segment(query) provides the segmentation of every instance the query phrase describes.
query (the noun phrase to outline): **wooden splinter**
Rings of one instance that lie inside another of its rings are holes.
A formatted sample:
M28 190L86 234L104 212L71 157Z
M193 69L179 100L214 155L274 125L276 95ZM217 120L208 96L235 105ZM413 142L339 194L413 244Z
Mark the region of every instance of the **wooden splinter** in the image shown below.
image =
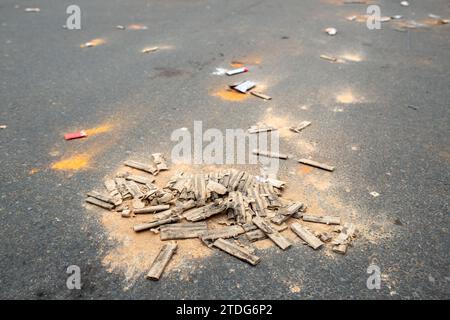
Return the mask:
M150 269L147 275L146 276L147 279L156 281L160 278L162 273L172 257L175 253L177 248L177 244L176 242L172 242L172 243L165 244L161 249L158 255L155 260L154 260Z

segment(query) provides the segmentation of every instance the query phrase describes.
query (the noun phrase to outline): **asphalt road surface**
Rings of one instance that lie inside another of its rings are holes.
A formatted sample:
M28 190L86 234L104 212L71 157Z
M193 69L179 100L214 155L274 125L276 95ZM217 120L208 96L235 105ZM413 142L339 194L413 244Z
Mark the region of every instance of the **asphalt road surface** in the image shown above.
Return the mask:
M8 126L0 131L1 194L0 211L0 297L35 299L104 299L108 298L173 299L448 299L450 290L449 256L450 90L450 25L436 25L430 13L450 18L449 1L410 1L410 7L401 7L398 1L378 1L383 16L401 15L422 24L413 29L402 27L401 21L383 22L381 30L369 30L359 18L349 22L348 16L365 14L367 5L314 0L260 0L238 1L202 0L56 1L44 0L24 1L2 0L0 6L0 125ZM195 120L203 121L203 128L247 128L263 118L287 126L309 119L313 125L301 134L282 137L280 149L297 157L312 157L337 166L335 173L305 169L291 160L281 163L280 176L302 193L304 202L330 213L348 214L363 230L345 256L314 251L298 243L284 253L274 246L261 251L262 262L254 268L221 252L188 261L179 271L168 271L159 282L147 281L142 273L130 286L124 271L107 269L103 257L120 245L101 220L102 213L84 208L85 192L101 189L103 179L127 159L161 151L169 156L174 143L169 140L172 131L181 127L192 128ZM256 81L273 99L267 102L255 97L241 99L220 90L232 81L248 79ZM67 18L66 7L76 3L81 9L81 31L62 28ZM231 61L242 61L251 72L231 78L212 74L218 68L230 68ZM67 266L80 266L82 290L67 289ZM367 288L367 268L374 262L381 270L381 289ZM62 134L92 127L88 139L66 142ZM142 48L155 45L161 48L153 53L141 53ZM80 44L100 38L94 47L81 49ZM336 63L319 58L323 54L339 57ZM329 36L322 30L335 26L338 35ZM24 12L25 7L39 7L41 12ZM134 30L133 24L146 25L148 29ZM127 26L126 30L115 29L117 24Z

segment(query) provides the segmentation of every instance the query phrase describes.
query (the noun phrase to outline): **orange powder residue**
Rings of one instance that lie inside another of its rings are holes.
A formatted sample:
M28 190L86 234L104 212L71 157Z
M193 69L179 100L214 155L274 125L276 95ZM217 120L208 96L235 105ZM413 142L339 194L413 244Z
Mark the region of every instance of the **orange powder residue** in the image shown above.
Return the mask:
M248 98L248 95L237 92L230 89L224 89L216 92L212 95L218 97L224 100L231 101L242 101Z
M95 210L95 214L100 216L100 220L110 241L114 242L114 247L102 253L102 265L110 272L123 274L125 278L125 290L131 288L135 282L146 274L165 241L161 241L159 235L149 231L134 233L132 226L153 219L151 215L140 215L130 218L122 218L119 213L105 211L92 206L86 205L90 209ZM330 193L331 181L329 177L319 174L312 173L306 177L293 177L294 181L290 181L283 193L283 198L287 200L304 202L308 205L307 213L317 215L334 215L341 216L344 221L355 221L355 210ZM208 248L198 239L186 239L177 241L178 249L162 275L162 279L173 276L180 277L180 281L189 281L189 275L196 272L196 268L202 268L200 260L215 254L219 250ZM157 176L156 186L164 187L169 177L179 170L188 173L218 171L220 167L212 166L198 167L180 164L171 166L171 170L164 172ZM323 232L332 233L334 226L322 224L305 222L297 219L291 219L286 222L287 226L294 222L300 223L314 232ZM267 253L261 251L275 247L274 243L269 239L251 243L257 249L256 254L263 258ZM227 219L225 214L221 214L207 220L208 228L213 229L223 227ZM295 246L301 246L303 241L288 228L280 232ZM327 244L320 251L323 255L332 257L337 256L331 250L331 245ZM289 288L292 293L299 293L302 289L301 283L293 283ZM363 230L363 237L368 232L362 226L358 225L358 230ZM224 255L224 259L235 259ZM123 172L121 167L116 173ZM298 170L303 167L314 170L305 166L300 166Z
M244 63L243 63L239 61L232 61L230 64L232 67L239 68L244 66Z
M87 154L81 154L79 155L71 156L71 157L61 160L52 164L51 168L55 170L60 170L64 171L69 170L82 170L88 168L89 164L90 156Z
M286 138L291 137L295 134L288 128L290 127L296 123L296 120L285 116L281 116L275 115L271 112L272 110L267 109L264 118L257 124L270 126L275 128L278 129L278 132L281 138Z
M113 128L113 125L109 124L104 124L99 126L85 130L88 136L108 132Z
M310 142L303 140L305 139L300 139L297 141L292 141L292 145L293 143L295 146L295 148L299 154L304 154L304 155L313 153L316 149L315 143Z
M347 104L351 104L356 102L356 98L355 97L351 91L344 91L346 92L339 93L336 97L336 101L340 103Z
M318 175L310 175L304 179L304 181L305 185L309 185L313 187L315 189L319 191L325 191L329 189L332 185L329 176L316 174Z
M250 55L252 56L247 56L241 59L238 59L231 61L230 65L237 68L242 67L246 65L259 65L262 63L262 59L260 56L256 55Z
M117 134L113 134L101 141L93 142L83 146L83 153L77 153L77 149L71 151L67 154L63 156L61 160L55 162L50 166L52 170L67 171L75 171L89 169L91 162L95 156L103 152L117 141ZM98 126L84 130L88 136L105 133L110 131L116 126L112 123L105 123ZM60 151L53 151L49 154L55 157L59 155Z
M298 169L298 172L301 174L307 174L313 171L313 168L309 166L304 165L300 165Z
M103 39L101 38L97 38L80 45L81 48L92 47L94 47L105 43L107 42Z
M117 242L117 247L107 253L104 257L102 261L108 272L115 272L124 273L127 284L127 288L131 287L135 281L149 270L153 261L158 254L161 248L168 241L161 241L159 235L149 231L137 233L133 231L132 227L137 224L152 220L152 217L146 217L122 218L119 213L105 212L102 216L101 220L109 235L110 239ZM176 253L165 270L167 272L184 265L190 260L204 258L214 253L214 251L202 243L200 239L185 239L177 241L178 247ZM162 277L168 276L166 272Z

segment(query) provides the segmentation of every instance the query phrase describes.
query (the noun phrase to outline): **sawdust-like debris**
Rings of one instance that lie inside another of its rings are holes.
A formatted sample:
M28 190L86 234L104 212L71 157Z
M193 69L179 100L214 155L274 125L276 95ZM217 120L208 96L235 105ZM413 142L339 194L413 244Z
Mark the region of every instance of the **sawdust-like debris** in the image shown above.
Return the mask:
M223 100L229 101L238 102L246 100L249 96L248 94L243 94L231 89L220 89L212 94L212 96L218 97Z
M55 170L68 171L74 171L87 169L89 166L90 158L91 158L89 154L83 153L84 154L80 154L69 157L56 162L51 165L51 168Z

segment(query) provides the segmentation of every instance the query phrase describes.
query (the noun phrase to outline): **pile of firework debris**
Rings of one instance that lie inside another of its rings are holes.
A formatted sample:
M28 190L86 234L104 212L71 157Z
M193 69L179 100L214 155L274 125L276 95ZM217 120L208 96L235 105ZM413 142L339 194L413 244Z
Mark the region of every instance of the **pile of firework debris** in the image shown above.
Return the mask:
M277 179L255 176L247 172L232 169L206 173L191 174L178 171L162 189L154 185L155 177L160 171L169 169L162 154L152 154L154 164L126 161L124 165L140 171L145 175L122 174L113 179L106 180L104 184L108 195L93 191L88 193L86 202L113 211L119 212L125 218L145 214L149 214L149 222L138 224L133 227L135 232L154 232L159 234L162 241L170 241L163 245L147 276L148 279L158 280L177 248L176 240L200 238L199 245L217 248L253 265L259 264L260 260L251 247L235 239L244 239L248 243L268 238L284 251L293 244L280 233L288 228L287 221L292 218L298 220L289 226L294 233L315 250L327 243L332 245L333 251L344 254L356 232L354 224L349 223L341 224L341 218L337 216L319 216L306 214L306 205L300 202L291 202L282 198L282 192L286 183ZM333 232L315 233L300 223L302 221L335 225ZM227 217L227 225L217 228L208 228L207 219L224 213Z

